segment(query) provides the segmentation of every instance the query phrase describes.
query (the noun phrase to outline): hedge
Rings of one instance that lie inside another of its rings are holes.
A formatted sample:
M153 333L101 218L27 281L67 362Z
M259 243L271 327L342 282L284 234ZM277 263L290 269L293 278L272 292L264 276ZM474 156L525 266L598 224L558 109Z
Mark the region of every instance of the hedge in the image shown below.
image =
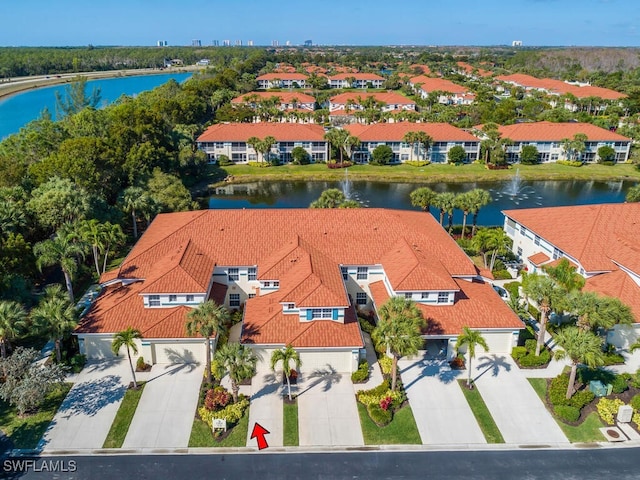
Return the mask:
M365 360L359 363L359 365L356 371L352 373L351 378L353 383L363 383L367 381L369 377L369 367L368 362Z
M570 422L575 422L579 419L580 415L580 409L572 406L562 405L558 405L554 407L555 414L563 420Z

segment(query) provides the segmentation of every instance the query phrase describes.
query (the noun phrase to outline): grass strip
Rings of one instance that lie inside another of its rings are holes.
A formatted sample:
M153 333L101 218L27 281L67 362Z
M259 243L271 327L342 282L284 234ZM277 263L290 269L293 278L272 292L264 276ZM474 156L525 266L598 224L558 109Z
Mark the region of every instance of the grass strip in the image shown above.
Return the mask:
M480 393L477 388L469 389L466 385L466 380L460 379L458 383L470 407L487 442L488 443L505 443L504 439L484 401Z
M0 428L11 441L14 447L20 449L35 449L58 409L73 385L72 383L64 383L58 387L47 395L44 402L38 411L34 414L23 417L19 417L15 408L7 403L0 401Z
M136 410L144 389L145 383L140 381L138 390L131 389L127 389L104 443L102 448L121 448Z
M249 409L247 409L237 425L233 427L228 436L220 441L215 440L212 432L208 424L198 418L194 418L193 424L188 446L191 447L246 447L247 441L249 418Z
M369 417L366 407L358 402L357 405L364 441L366 445L405 444L423 444L412 413L411 407L407 405L394 413L393 419L386 427L380 427Z
M298 411L298 407L297 402L291 403L283 402L283 446L299 446L299 434Z

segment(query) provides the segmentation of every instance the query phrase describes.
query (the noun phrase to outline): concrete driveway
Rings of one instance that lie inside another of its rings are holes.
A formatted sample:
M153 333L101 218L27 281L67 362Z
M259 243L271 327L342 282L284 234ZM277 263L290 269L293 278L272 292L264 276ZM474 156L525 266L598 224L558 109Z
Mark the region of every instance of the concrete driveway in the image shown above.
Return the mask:
M479 391L506 443L523 444L534 444L567 443L567 438L546 408L522 372L508 354L483 354L473 361L472 367L473 371L472 376Z
M187 447L189 440L199 396L199 390L203 379L204 367L197 364L190 364L157 364L153 366L128 432L123 444L123 448L178 448Z
M256 369L256 375L252 378L249 417L249 425L247 439L247 447L257 447L257 439L250 439L253 427L257 423L270 432L266 437L269 446L283 446L283 400L281 394L280 375L276 376L270 369L268 364L268 360L264 359L258 361Z
M303 372L302 382L299 379L298 408L299 434L299 446L363 446L364 442L356 402L354 387L349 374L342 374L327 368L307 373Z
M445 359L426 359L423 351L417 356L411 359L403 358L399 360L398 367L417 426L423 444L485 444L486 440L457 382L458 378L464 378L461 371L452 370Z
M87 364L79 374L71 376L75 384L63 402L44 435L40 445L44 450L67 449L101 448L110 429L125 392L127 386L131 380L130 368L128 362L124 357L119 359L107 360Z

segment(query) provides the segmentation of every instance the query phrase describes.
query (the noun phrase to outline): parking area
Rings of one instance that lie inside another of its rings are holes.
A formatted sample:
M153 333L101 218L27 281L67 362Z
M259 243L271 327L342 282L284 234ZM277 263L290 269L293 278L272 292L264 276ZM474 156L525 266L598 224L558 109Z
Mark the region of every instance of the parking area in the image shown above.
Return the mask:
M257 447L257 440L250 438L253 426L258 423L268 431L270 432L267 439L270 446L275 447L283 445L283 403L281 395L281 388L279 380L271 370L268 364L268 360L263 359L258 361L256 369L256 375L252 378L249 417L249 425L247 437L247 447Z

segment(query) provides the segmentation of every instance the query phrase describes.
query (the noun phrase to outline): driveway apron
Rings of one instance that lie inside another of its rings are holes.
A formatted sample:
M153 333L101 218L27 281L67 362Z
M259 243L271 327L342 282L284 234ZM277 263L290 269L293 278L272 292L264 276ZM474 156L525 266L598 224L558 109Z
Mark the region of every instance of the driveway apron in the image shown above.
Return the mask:
M265 438L270 446L283 446L283 401L281 393L280 376L277 377L270 369L267 361L259 360L256 369L256 374L253 378L251 384L251 392L249 416L249 425L247 437L247 447L257 447L257 439L250 438L254 426L257 422L270 433Z
M77 449L102 448L104 442L120 405L131 376L128 362L124 359L114 359L87 364L83 370L74 378L75 383L56 414L41 441L40 445L45 451L49 449Z
M155 364L152 369L129 429L122 448L178 448L187 447L189 440L199 396L199 391L203 378L203 368L195 364Z
M423 444L485 444L486 440L457 382L458 378L463 378L461 372L452 370L444 359L429 359L422 355L410 358L402 358L398 363L399 370Z
M568 443L567 439L562 431L519 368L515 364L509 355L503 354L485 354L474 360L472 377L506 443L527 444Z

